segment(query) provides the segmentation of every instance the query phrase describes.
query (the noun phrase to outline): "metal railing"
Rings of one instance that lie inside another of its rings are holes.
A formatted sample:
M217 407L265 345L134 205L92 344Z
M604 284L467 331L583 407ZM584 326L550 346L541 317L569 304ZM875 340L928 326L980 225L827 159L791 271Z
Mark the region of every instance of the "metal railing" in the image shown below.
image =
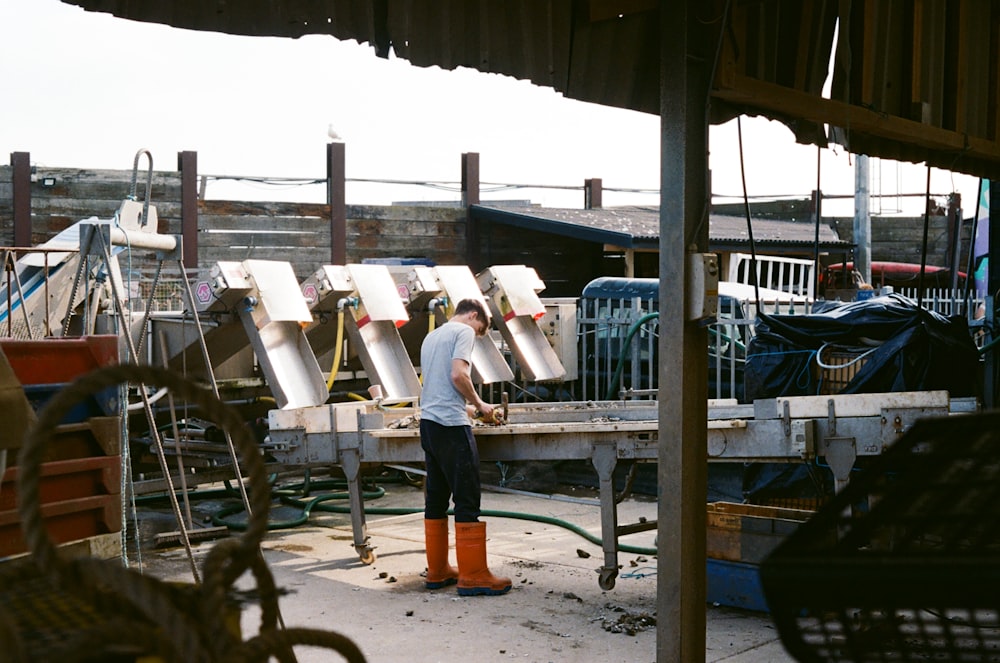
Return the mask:
M814 296L814 276L816 264L814 260L779 256L757 256L755 260L752 255L743 253L733 253L729 258L730 263L728 281L749 284L754 282L751 277L752 270L756 275L756 282L760 287L782 291L812 300Z
M65 248L32 248L0 247L0 337L30 340L54 335L53 318L58 303L64 299L52 283L52 276L67 254L77 253ZM30 254L31 258L30 265L20 258Z
M580 298L577 314L580 370L575 392L579 400L598 400L624 398L655 398L658 381L658 346L660 327L655 301L639 299ZM754 334L755 306L749 301L723 300L720 306L718 321L709 326L706 353L708 367L709 399L735 398L743 400L743 374L747 345ZM809 309L803 302L766 303L762 307L766 313L787 314L805 314Z
M580 400L598 400L624 398L655 398L658 385L658 342L660 322L656 312L656 302L648 299L609 299L581 298L578 305L578 334L580 370L575 393ZM707 350L709 398L720 399L733 398L743 401L743 380L747 347L755 333L756 308L752 301L723 300L720 304L718 321L709 326ZM987 335L976 332L981 325L981 312L985 293L971 293L968 297L963 290L925 290L923 307L945 316L964 315L969 320L974 339L980 346ZM762 311L770 314L801 315L809 312L810 307L805 301L761 304ZM916 301L915 292L900 292Z

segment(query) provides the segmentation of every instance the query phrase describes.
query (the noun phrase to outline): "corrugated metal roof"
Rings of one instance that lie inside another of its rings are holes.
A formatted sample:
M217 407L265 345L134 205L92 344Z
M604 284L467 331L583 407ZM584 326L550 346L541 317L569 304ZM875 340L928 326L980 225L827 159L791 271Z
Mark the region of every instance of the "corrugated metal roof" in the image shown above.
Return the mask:
M1000 180L1000 106L997 99L1000 64L1000 4L995 0L952 2L945 0L845 2L838 0L689 0L691 41L700 54L717 52L710 121L722 122L740 113L762 115L788 123L800 141L826 145L828 124L834 137L856 153L929 164L942 168ZM580 100L656 114L660 112L661 21L656 0L210 0L174 0L170 2L135 2L131 0L62 0L92 11L108 12L124 18L234 34L296 37L316 33L371 44L379 56L394 52L418 66L464 67L526 79ZM820 98L834 56L831 98ZM684 25L665 27L680 32Z
M473 219L482 219L505 225L533 230L630 249L659 249L660 224L658 207L628 206L594 209L574 209L527 206L511 207L500 204L472 205L470 213ZM771 250L780 247L799 251L811 250L815 243L817 228L812 222L754 218L752 222L754 242ZM744 217L712 214L709 219L709 250L745 250L749 248L749 234ZM821 251L843 251L853 248L852 243L840 240L835 231L825 223L819 225L819 245Z

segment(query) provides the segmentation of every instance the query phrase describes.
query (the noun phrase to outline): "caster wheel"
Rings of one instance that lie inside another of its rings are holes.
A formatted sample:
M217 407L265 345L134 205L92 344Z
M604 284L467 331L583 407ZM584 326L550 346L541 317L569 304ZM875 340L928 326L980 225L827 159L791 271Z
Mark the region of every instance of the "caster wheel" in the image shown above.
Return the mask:
M356 551L358 554L361 562L366 565L372 565L376 560L376 555L373 548L367 545L362 546L357 546Z
M610 590L614 588L618 572L617 568L612 568L610 569L605 567L599 570L599 585L602 590Z

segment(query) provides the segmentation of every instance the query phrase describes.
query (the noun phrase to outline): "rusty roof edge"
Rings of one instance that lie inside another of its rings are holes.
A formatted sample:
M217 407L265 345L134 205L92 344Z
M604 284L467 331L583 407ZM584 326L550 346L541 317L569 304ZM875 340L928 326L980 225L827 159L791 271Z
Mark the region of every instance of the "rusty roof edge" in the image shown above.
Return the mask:
M659 249L659 227L655 235L625 232L592 225L601 222L601 217L613 217L620 220L623 214L632 213L646 219L636 219L637 223L644 226L640 231L649 228L649 216L658 217L658 209L653 207L632 207L589 209L531 208L516 211L500 203L494 204L485 203L470 206L470 217L495 222L508 226L552 233L560 236L612 245L628 249ZM749 246L749 237L719 226L721 221L743 218L738 216L711 214L710 243L715 250ZM758 234L754 241L758 244L772 246L812 246L817 244L814 239L790 238L777 235L778 230L772 230L772 236ZM820 238L818 245L820 249L841 250L855 246L851 242L840 239L827 224L826 229L834 236ZM788 219L758 219L757 222L765 225L784 224L813 227L815 223ZM594 216L588 224L586 219L556 218L562 214Z

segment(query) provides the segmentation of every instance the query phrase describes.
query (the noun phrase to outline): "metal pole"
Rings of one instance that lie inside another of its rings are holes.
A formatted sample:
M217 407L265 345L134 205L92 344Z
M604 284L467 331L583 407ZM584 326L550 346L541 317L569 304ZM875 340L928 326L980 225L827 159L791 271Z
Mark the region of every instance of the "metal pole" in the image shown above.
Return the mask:
M853 235L855 245L854 260L854 269L859 272L865 283L872 284L871 263L871 229L869 179L869 159L867 155L855 155L855 207Z
M920 269L918 283L918 309L923 307L925 280L928 247L929 221L931 166L927 165L925 204L923 220L923 230Z
M948 198L947 217L949 228L949 253L948 258L951 275L950 283L951 297L953 301L958 290L958 279L961 262L961 247L962 243L961 236L962 216L961 195L953 192Z

